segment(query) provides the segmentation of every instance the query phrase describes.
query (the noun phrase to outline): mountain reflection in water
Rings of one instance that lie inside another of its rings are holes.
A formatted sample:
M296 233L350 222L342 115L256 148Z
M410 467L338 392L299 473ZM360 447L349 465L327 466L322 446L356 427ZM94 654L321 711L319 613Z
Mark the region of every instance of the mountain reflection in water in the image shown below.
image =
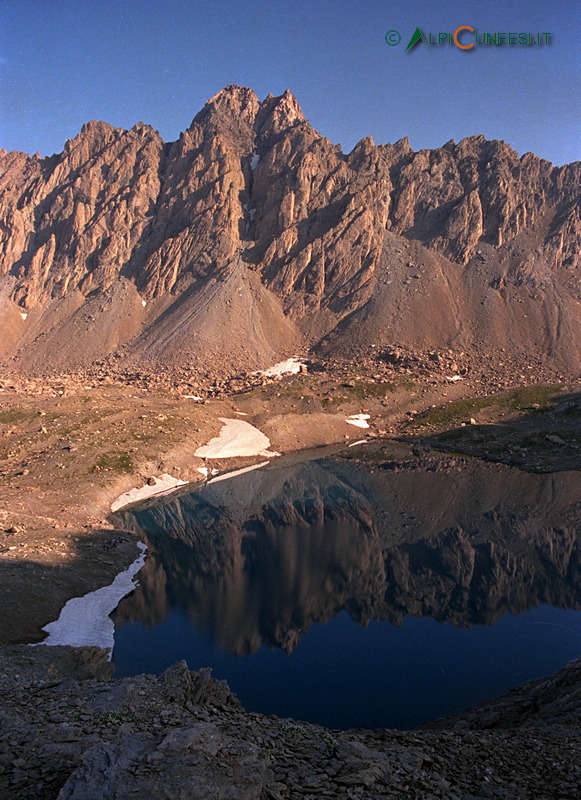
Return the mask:
M565 610L581 608L579 541L580 526L579 473L527 474L516 470L473 462L455 467L372 471L340 461L318 460L287 467L273 465L120 514L123 524L146 538L150 555L139 575L140 587L120 604L115 616L117 631L114 659L122 672L139 669L123 664L123 629L131 623L141 626L144 638L131 646L147 648L147 630L162 625L177 610L219 650L238 656L257 653L263 644L291 653L314 623L323 623L345 611L360 627L379 619L401 626L406 616L425 617L457 627L490 626L509 612L516 615L545 603ZM189 664L194 669L209 664Z

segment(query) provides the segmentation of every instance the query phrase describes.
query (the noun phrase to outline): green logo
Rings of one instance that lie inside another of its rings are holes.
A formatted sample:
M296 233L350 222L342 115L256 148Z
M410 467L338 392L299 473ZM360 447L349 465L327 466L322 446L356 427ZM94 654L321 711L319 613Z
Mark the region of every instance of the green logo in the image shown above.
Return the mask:
M524 32L478 32L472 25L460 25L452 32L424 33L420 28L416 27L406 47L405 52L412 50L421 42L429 46L434 45L438 46L449 45L455 46L461 50L469 50L476 46L529 46L550 45L552 34L547 32L538 33ZM401 42L401 34L395 30L389 30L385 36L385 40L388 45L395 46Z
M425 41L423 34L418 26L416 28L406 48L406 52L412 48L420 41Z

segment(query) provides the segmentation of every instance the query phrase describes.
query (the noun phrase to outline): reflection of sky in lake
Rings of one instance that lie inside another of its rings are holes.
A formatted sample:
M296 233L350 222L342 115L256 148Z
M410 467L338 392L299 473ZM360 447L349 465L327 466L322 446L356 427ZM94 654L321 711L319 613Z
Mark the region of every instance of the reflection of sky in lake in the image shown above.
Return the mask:
M152 553L140 575L141 586L117 609L115 659L118 675L160 671L183 657L192 669L211 666L215 677L226 679L247 709L311 720L333 727L411 727L484 701L530 679L550 674L581 652L581 632L578 541L578 474L534 475L476 464L459 471L370 474L337 462L319 461L245 476L123 515L123 520L148 538Z

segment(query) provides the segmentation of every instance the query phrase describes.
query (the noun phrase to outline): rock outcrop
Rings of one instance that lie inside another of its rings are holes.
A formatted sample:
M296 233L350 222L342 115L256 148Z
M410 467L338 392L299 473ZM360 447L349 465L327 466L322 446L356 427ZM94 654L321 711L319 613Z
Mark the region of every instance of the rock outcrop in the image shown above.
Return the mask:
M579 348L579 286L577 274L581 225L577 200L581 164L555 167L529 153L520 158L506 143L475 136L432 150L412 151L407 140L377 146L366 137L347 155L311 127L290 91L260 102L252 90L230 85L210 100L176 142L166 145L155 130L140 123L127 132L101 122L89 122L60 154L45 158L0 150L0 324L11 331L0 352L26 371L75 368L113 354L123 362L188 364L220 359L225 371L238 367L262 367L302 346L352 353L365 348L370 341L491 351L510 348L526 359L534 353L561 370L577 370ZM100 329L112 332L103 340Z
M244 712L226 685L210 678L209 671L190 672L184 661L173 666L159 677L144 675L113 681L87 671L75 672L74 665L95 662L95 654L66 648L0 647L0 796L16 800L112 798L167 798L233 800L289 800L319 797L371 798L375 800L490 799L519 800L575 797L578 786L579 661L570 664L554 676L528 684L486 707L438 724L438 730L329 731L319 726Z

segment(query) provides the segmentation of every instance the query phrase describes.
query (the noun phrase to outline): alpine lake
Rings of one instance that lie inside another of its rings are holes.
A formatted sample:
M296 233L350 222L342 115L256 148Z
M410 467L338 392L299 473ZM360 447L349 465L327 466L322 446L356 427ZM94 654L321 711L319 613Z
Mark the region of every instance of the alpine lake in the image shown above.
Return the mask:
M247 710L314 722L333 728L412 728L490 700L527 681L551 674L581 653L580 475L577 471L536 474L472 459L443 457L405 465L396 460L377 465L336 457L282 459L232 477L137 504L117 513L114 518L148 545L148 556L134 591L121 601L114 615L116 678L146 672L157 674L183 658L192 670L210 666L214 678L226 680Z

